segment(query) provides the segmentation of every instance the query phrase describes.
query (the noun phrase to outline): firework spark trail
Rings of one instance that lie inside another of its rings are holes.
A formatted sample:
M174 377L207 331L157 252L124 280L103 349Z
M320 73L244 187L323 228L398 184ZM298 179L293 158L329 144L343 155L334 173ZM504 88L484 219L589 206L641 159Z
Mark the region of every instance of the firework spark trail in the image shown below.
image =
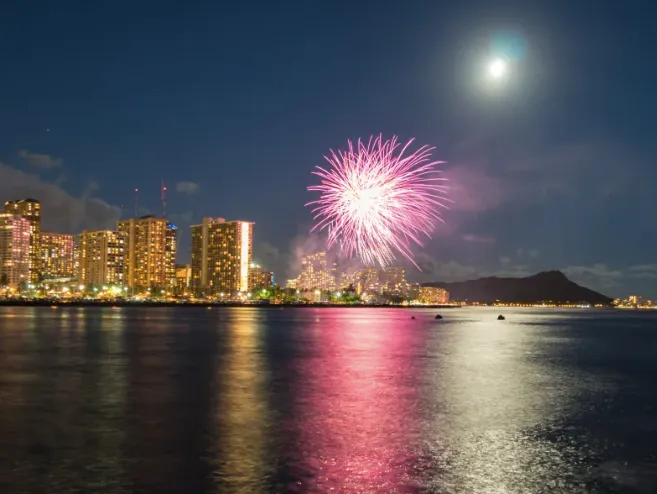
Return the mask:
M307 204L314 207L313 212L316 223L313 230L328 230L328 247L338 244L343 252L350 257L354 254L366 265L370 266L378 263L383 267L393 262L396 251L417 266L412 258L411 243L422 245L422 236L430 236L436 221L442 221L439 210L446 207L444 178L436 176L440 172L434 168L441 161L431 161L432 147L423 146L414 152L405 155L413 139L401 147L396 136L386 141L380 136L365 143L359 139L355 145L349 140L346 151L332 151L325 158L331 166L327 168L319 167L312 173L320 177L320 185L309 186L307 190L320 192L320 198Z

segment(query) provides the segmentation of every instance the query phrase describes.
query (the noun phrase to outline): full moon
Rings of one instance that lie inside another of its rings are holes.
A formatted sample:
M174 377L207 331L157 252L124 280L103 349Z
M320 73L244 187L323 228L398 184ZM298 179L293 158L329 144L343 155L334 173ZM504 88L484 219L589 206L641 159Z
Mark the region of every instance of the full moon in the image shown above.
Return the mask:
M501 59L496 59L491 61L488 67L488 72L493 78L498 79L505 75L507 68L506 63Z

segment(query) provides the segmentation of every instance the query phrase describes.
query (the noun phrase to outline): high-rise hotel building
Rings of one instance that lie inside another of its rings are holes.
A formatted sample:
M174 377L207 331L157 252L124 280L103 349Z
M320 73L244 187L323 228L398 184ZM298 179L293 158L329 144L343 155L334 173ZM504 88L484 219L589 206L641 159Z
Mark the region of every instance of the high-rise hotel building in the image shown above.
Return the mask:
M177 282L177 267L176 263L177 245L177 227L171 223L167 223L165 247L165 271L166 287L169 289L175 289Z
M125 285L125 240L123 234L117 231L101 230L99 231L83 231L79 237L79 271L80 283L87 286L116 285Z
M19 215L29 221L30 229L30 239L29 258L28 262L29 266L29 282L36 283L40 280L41 272L41 265L40 267L41 255L40 241L41 237L41 205L39 201L34 199L20 199L22 200L10 201L5 202L4 212L15 215Z
M191 264L184 265L176 265L176 285L174 289L174 293L179 296L186 295L190 287L191 279Z
M18 215L5 213L0 215L0 284L3 286L8 286L12 288L22 288L30 282L31 227L30 222L26 219Z
M202 224L192 226L192 292L198 295L218 295L222 293L230 297L249 290L249 275L252 256L253 223L244 221L227 221L222 218L207 218L202 219Z
M48 279L57 278L73 278L75 275L76 251L76 244L74 234L52 233L43 232L41 235L41 265L43 277Z
M368 292L381 294L386 293L395 295L399 295L405 292L408 288L406 283L404 269L397 267L388 267L383 269L375 268L368 268L360 270L354 277L357 293L360 294Z
M117 229L125 235L126 247L126 280L128 287L137 290L142 290L154 287L173 289L175 285L176 275L175 259L176 255L176 227L163 218L159 218L152 216L146 216L139 218L120 220Z
M273 283L273 272L267 271L262 270L261 266L255 264L251 264L249 270L249 290L270 288Z

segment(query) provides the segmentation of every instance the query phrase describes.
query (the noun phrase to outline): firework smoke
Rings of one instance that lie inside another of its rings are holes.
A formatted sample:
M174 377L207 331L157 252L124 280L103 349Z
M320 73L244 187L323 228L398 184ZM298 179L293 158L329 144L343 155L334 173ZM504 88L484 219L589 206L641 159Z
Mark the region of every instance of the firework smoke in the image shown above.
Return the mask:
M425 236L429 237L437 221L442 221L439 210L446 207L444 178L437 176L439 172L434 166L442 162L431 160L432 147L423 146L416 151L405 155L413 139L401 147L396 136L386 141L380 136L365 143L359 139L355 146L350 140L346 151L332 152L325 158L331 166L327 168L318 167L313 173L321 178L320 185L309 186L307 190L320 192L320 198L307 204L314 207L313 212L316 223L313 230L328 230L328 247L338 244L342 252L349 257L355 255L366 265L371 266L377 263L383 267L392 263L397 252L412 262L411 243L422 245L421 238Z

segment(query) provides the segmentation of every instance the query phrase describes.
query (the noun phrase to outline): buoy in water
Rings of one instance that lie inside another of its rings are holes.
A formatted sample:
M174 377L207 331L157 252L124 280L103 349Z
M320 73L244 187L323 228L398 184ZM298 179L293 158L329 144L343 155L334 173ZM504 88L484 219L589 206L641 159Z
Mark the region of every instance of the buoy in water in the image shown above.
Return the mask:
M505 317L503 315L499 315L497 319L498 320L505 320Z
M439 314L438 313L435 317L435 319L443 319L443 317Z
M415 316L411 316L411 319L414 319L412 320L416 319Z

